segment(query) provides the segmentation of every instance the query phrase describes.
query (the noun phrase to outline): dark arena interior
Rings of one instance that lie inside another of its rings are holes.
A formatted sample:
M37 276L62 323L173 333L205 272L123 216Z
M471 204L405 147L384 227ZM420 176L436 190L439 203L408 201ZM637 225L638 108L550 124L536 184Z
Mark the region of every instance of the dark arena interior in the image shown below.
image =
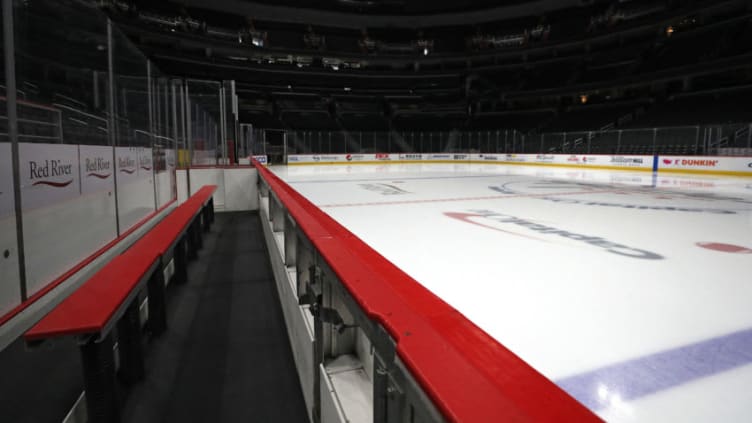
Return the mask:
M0 107L0 421L37 423L130 422L341 422L392 423L538 421L750 421L752 370L752 289L742 280L752 264L752 0L211 0L1 0L3 26ZM555 274L540 266L578 274L587 281L605 280L606 287L574 287L557 297L579 312L553 306ZM483 288L466 281L485 278L503 280L486 298L499 301L497 315L469 293L452 294L447 278L478 294ZM728 310L729 319L690 324L695 290L712 314ZM658 283L652 295L608 287L627 279ZM674 256L672 244L649 240L673 232L695 248ZM642 312L657 324L623 323ZM698 281L710 274L725 282L714 288ZM500 269L473 272L474 259ZM494 243L486 232L509 237Z

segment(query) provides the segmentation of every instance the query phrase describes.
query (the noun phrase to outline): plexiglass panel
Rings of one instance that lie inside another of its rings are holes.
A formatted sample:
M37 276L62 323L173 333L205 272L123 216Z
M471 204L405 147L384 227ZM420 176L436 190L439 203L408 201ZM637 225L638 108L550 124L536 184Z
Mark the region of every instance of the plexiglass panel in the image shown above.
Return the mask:
M156 195L154 177L154 160L153 151L154 135L151 130L149 118L149 86L147 60L116 27L112 29L112 41L114 56L115 90L115 119L117 137L115 150L117 175L118 205L120 232L124 232L156 210Z
M23 217L27 294L31 296L116 237L113 163L112 148L108 146L107 93L107 42L106 21L91 7L72 1L52 2L15 2L16 80L24 96L19 105L19 150L21 201Z

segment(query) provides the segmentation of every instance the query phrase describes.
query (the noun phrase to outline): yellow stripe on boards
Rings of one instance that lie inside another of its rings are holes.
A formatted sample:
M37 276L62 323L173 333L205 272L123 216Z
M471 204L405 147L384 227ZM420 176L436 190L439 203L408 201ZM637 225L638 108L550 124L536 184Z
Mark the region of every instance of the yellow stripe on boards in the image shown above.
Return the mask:
M492 161L450 160L421 161L409 160L390 160L388 161L363 161L341 162L296 162L288 163L288 166L354 165L377 165L400 164L476 164L499 165L532 166L557 167L583 169L652 172L652 167L625 167L602 165L580 165L574 164L552 163L520 162ZM705 175L729 176L746 177L752 177L752 172L715 170L691 169L659 169L657 173L671 173Z

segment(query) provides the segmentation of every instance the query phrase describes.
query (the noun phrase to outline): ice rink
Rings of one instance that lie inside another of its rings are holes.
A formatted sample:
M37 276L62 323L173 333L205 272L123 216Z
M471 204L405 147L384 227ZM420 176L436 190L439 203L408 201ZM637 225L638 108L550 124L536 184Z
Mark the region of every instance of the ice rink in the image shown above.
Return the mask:
M752 421L752 179L724 177L658 176L651 173L540 167L469 164L391 164L385 165L271 167L276 174L375 249L592 410L609 421Z

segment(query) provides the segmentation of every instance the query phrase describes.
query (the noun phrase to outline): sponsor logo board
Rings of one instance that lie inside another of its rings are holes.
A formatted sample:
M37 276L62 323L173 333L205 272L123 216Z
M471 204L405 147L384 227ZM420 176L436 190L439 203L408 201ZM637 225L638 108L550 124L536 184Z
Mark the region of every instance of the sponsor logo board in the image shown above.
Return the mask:
M625 167L639 167L648 164L648 160L642 157L636 156L611 156L609 161L610 165L614 166Z
M314 155L291 155L287 158L288 163L321 163L340 162L344 162L348 159L346 155L323 155L318 154Z
M376 160L385 161L389 161L391 160L390 155L391 154L383 153L378 153L374 156Z
M746 173L752 171L752 163L748 157L724 157L700 156L692 157L684 156L682 157L662 156L659 162L661 169L690 169L716 171L722 171L741 172Z
M465 154L454 154L452 158L454 159L452 160L468 160L469 158L469 156Z
M61 201L77 197L80 193L78 161L78 145L22 143L19 144L20 182L22 194L22 206L24 210L47 206L54 204Z
M115 157L116 163L115 170L117 174L117 178L118 184L129 183L136 181L139 176L139 157L140 153L139 148L129 147L115 147Z
M175 169L177 160L176 159L176 151L173 149L164 149L166 165L168 170L173 170Z
M399 154L399 159L402 160L420 160L424 159L422 154L417 154L411 153L413 154Z
M703 167L709 167L713 168L717 167L719 163L719 159L695 158L665 158L662 160L664 165L672 167L692 168Z
M362 161L366 159L366 156L362 154L347 154L345 157L348 162L357 161Z
M601 160L599 160L598 156L583 156L582 159L582 163L585 164L594 164Z
M104 146L97 146L81 145L79 148L81 188L81 194L87 194L102 191L111 191L114 186L114 167L112 163L113 159L113 152L112 147Z
M450 160L452 159L452 155L448 154L430 154L425 157L429 160Z
M267 156L265 155L256 155L252 156L252 158L262 165L266 165L267 163Z
M527 157L522 155L514 154L506 154L504 158L505 161L510 162L527 162Z
M536 156L536 162L549 163L554 162L556 158L556 156L551 154L545 155L547 154L540 154Z
M151 148L138 148L138 155L139 175L149 177L153 176L153 153Z

